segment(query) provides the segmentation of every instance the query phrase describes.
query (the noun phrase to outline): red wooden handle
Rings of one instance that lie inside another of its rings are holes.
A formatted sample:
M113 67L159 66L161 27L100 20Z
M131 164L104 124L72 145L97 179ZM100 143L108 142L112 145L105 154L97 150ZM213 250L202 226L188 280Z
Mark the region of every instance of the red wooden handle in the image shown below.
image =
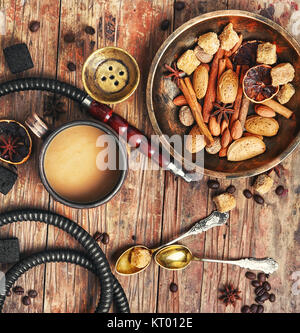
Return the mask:
M89 113L95 118L109 125L113 129L127 142L134 148L139 148L139 151L156 162L162 167L165 168L169 165L170 161L160 152L159 146L151 144L150 140L146 138L144 134L136 128L132 126L124 119L118 115L114 113L112 109L107 105L93 101L92 102L89 109Z

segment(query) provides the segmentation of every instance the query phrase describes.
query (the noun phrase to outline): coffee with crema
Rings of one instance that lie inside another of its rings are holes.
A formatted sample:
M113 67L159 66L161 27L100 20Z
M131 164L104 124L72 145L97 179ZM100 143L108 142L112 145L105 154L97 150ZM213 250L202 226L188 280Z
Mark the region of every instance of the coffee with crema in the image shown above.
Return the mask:
M105 167L107 161L98 158L105 148L110 154L109 145L105 147L97 147L97 139L99 143L99 137L105 134L102 130L96 127L88 125L77 125L68 128L60 132L53 138L48 147L44 156L44 170L46 178L53 191L66 200L78 203L90 203L99 200L112 191L119 181L121 174L120 170L111 170ZM115 155L114 158L118 159L118 148L110 152Z

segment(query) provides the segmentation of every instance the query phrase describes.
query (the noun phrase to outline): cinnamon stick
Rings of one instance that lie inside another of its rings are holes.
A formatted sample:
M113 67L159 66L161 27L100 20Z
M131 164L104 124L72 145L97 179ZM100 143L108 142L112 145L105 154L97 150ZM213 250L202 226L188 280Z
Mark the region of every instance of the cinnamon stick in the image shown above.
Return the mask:
M230 69L233 70L233 65L231 61L228 57L225 57L226 69Z
M215 102L216 98L216 89L218 70L219 61L222 57L223 59L224 53L225 51L223 49L219 48L215 55L211 65L207 91L204 99L203 110L203 119L205 123L207 123L209 119L210 114L213 109L213 102Z
M201 110L201 106L198 102L196 95L189 77L187 77L183 79L180 79L179 84L179 86L183 93L185 97L187 102L190 107L194 117L200 129L204 136L208 139L209 143L213 143L215 141L214 140L203 119Z
M218 77L217 75L218 80L225 70L226 66L226 59L223 58L219 60L218 71Z
M244 94L243 96L240 109L239 115L239 119L242 127L244 128L244 126L248 113L250 102L250 101Z
M234 111L235 111L231 116L230 123L230 127L231 129L233 124L238 118L239 120L239 115L240 111L241 103L243 95L243 82L244 76L247 70L248 70L248 66L246 65L242 65L240 70L240 74L239 85L237 95L234 104ZM237 69L238 71L238 66Z
M275 101L276 100L270 99L272 100L268 100L261 103L269 107L275 111L277 113L285 117L285 118L289 118L292 116L293 112L286 107Z

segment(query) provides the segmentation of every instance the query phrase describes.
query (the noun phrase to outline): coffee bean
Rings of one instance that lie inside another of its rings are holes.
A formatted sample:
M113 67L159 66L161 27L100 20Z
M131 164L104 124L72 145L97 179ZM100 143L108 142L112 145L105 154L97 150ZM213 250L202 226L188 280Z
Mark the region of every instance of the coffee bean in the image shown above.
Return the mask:
M69 70L70 71L75 71L76 70L76 66L73 62L69 62L67 65L67 67Z
M232 194L236 191L236 187L234 185L230 185L226 190L226 192Z
M241 312L244 313L250 313L250 307L248 305L245 305L241 308Z
M256 274L252 272L248 271L245 273L245 277L251 280L254 280L256 278Z
M244 196L248 199L252 198L252 192L251 194L250 190L246 189L243 191Z
M31 21L29 24L29 29L31 32L35 32L39 30L40 26L40 22L36 21Z
M105 245L109 243L109 235L107 233L103 233L102 236L102 240L101 240L104 245L105 243Z
M255 289L255 294L258 296L260 296L264 294L265 290L262 286L260 286Z
M178 291L178 287L176 283L172 282L170 285L170 291L175 293L176 292Z
M255 302L259 304L263 304L264 302L260 300L260 297L259 296L255 298Z
M257 194L256 193L253 197L254 201L259 204L262 205L264 204L264 200L263 197Z
M284 192L284 187L281 185L276 188L275 193L279 196L281 196Z
M264 307L262 305L258 305L257 310L256 314L257 313L263 313L264 311Z
M24 290L21 286L17 286L12 289L15 294L20 295L24 294Z
M24 296L22 299L22 301L23 305L28 306L31 304L31 301L29 297L28 296Z
M36 290L29 290L28 292L28 296L31 298L36 298L38 294Z
M90 41L90 49L93 50L95 46L96 42L94 41Z
M207 185L210 189L219 189L220 185L220 183L216 180L208 180Z
M162 22L160 26L161 30L165 31L166 30L169 28L170 22L169 20L166 20L162 21Z
M75 36L73 32L69 32L65 34L64 37L64 41L67 43L73 43L75 40Z
M266 281L266 277L265 273L262 273L262 272L258 274L258 281L263 283L264 282Z
M175 9L179 11L184 9L185 7L185 3L181 1L177 1L179 2L175 2L174 7Z
M261 284L258 280L253 280L252 282L251 280L251 284L253 287L257 287L261 286Z
M265 301L269 299L270 294L266 291L262 296L260 296L262 301Z
M257 311L258 305L256 304L252 304L250 307L251 314L252 313L256 313Z
M86 33L90 35L96 34L95 33L95 29L94 28L90 26L86 26L84 30L85 32Z
M265 283L264 281L262 285L263 287L266 291L270 291L271 290L271 286L269 282L265 281Z
M276 298L275 294L271 293L273 294L270 294L269 299L270 302L275 302Z
M103 237L103 234L97 231L94 235L93 237L96 242L102 241Z

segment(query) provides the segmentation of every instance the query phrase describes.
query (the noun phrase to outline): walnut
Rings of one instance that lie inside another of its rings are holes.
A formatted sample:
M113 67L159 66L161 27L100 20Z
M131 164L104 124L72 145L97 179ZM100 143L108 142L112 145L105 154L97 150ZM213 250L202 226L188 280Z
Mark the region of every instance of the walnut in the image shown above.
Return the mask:
M213 200L217 207L217 210L220 212L226 212L232 210L236 205L236 200L234 196L232 194L228 193L224 193L214 197Z
M257 52L257 61L258 63L267 64L271 65L276 63L277 59L276 49L276 45L268 42L264 43L262 43L258 45Z
M196 56L201 63L208 63L212 61L213 57L213 55L207 53L198 45L194 48L194 52Z
M286 83L288 84L283 85L280 90L276 96L278 101L282 104L284 104L288 102L295 93L295 89L291 83Z
M295 71L294 67L289 63L282 63L276 66L271 69L272 85L274 86L283 85L287 83L292 81L294 79Z
M229 23L224 29L222 33L221 33L219 37L221 44L221 48L227 51L231 50L239 40L239 36L237 34L233 29L233 24L231 23Z
M148 249L140 247L135 247L131 250L130 255L130 263L134 266L138 268L143 268L147 266L151 260L151 255Z
M194 121L194 118L191 109L187 106L182 106L179 111L179 118L181 123L185 126L189 126L193 125Z
M210 55L214 55L218 50L220 46L220 42L216 33L212 32L208 32L208 33L201 35L198 40L198 44L203 50L205 52Z
M269 176L266 174L262 174L257 177L253 186L254 186L254 188L258 193L263 194L267 193L271 188L273 185L273 179Z
M184 52L182 56L178 59L177 64L178 69L179 69L183 71L188 75L191 75L194 71L200 64L200 62L197 58L193 51L194 50L186 50L188 51Z

